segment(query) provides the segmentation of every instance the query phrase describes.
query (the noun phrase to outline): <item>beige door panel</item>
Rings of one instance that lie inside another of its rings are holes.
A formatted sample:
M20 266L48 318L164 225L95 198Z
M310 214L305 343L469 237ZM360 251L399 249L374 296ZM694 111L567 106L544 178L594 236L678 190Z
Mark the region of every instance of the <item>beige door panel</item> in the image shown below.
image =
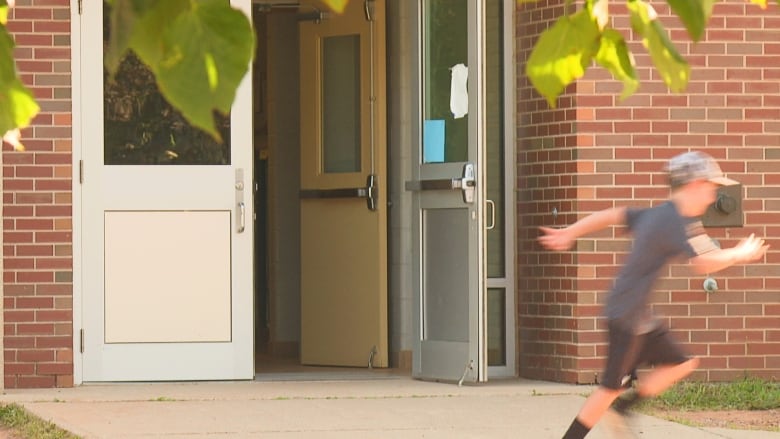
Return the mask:
M384 1L374 1L373 21L367 21L364 1L351 0L343 14L331 14L319 23L313 21L300 23L301 65L301 256L301 361L305 364L384 367L388 365L387 342L387 233L385 92ZM365 198L370 195L377 201L373 206ZM302 3L301 12L312 11Z

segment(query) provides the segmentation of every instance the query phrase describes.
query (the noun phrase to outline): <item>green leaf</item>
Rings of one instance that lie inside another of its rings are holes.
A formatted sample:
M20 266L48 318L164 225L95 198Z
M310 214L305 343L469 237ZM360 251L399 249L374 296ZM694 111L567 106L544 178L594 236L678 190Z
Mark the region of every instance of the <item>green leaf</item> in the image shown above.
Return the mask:
M598 48L598 41L600 33L597 25L587 10L582 10L572 15L561 17L552 27L543 32L536 44L529 58L526 69L526 73L534 86L547 100L549 105L554 108L556 99L563 91L567 85L583 75Z
M114 0L118 2L133 2L133 10L136 17L129 44L143 62L149 66L156 66L166 56L164 38L161 38L179 16L185 13L192 13L193 4L192 0L174 0L137 2L137 0ZM228 8L227 1L224 6Z
M160 91L169 102L180 111L189 122L222 141L215 126L213 111L218 111L224 114L229 112L238 86L247 72L254 52L255 36L248 18L242 11L232 8L225 0L204 0L190 4L187 0L166 0L155 5L145 13L140 12L130 46L149 67L156 77Z
M104 63L110 74L115 74L123 58L131 47L143 58L145 63L150 64L158 63L162 56L162 40L160 36L160 30L173 20L182 12L191 8L191 0L168 0L160 2L155 0L104 0L110 10L110 28L109 43L105 54Z
M14 146L18 148L18 136L10 133L16 129L26 127L38 112L39 108L32 94L17 77L13 55L14 42L4 26L0 26L0 133L6 141L15 141Z
M657 14L651 6L641 0L630 0L627 5L630 12L632 28L641 36L643 44L647 49L656 68L669 88L675 92L682 92L687 86L690 75L690 68L688 64L680 55L673 44L669 39L665 30L657 19Z
M623 100L632 95L639 88L639 81L636 74L633 56L628 47L622 35L617 31L613 29L607 29L601 37L599 50L595 58L598 64L610 71L615 79L622 80L624 87L620 99Z
M666 0L671 8L684 24L689 35L693 41L699 41L704 34L705 29L712 12L715 0ZM766 0L757 0L761 2Z
M6 0L0 0L0 25L6 26L5 25L7 24L8 12L9 7L8 6L5 1Z

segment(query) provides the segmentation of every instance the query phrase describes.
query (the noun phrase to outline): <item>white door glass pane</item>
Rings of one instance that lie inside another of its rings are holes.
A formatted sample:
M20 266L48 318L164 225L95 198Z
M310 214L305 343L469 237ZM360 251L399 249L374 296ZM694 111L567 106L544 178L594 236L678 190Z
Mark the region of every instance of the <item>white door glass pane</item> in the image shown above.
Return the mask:
M104 164L110 165L230 165L230 116L214 113L216 126L223 140L222 144L200 129L194 127L164 99L158 89L151 71L130 52L121 63L116 74L111 78L104 68ZM110 6L104 1L103 18L103 46L105 51L110 37Z

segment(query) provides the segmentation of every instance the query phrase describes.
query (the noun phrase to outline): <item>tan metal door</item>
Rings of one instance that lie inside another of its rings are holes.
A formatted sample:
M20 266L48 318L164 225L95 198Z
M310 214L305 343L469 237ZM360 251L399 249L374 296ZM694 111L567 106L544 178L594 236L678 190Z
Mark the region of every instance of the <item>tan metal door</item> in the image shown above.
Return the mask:
M385 0L351 0L342 14L332 13L321 1L302 1L300 12L311 19L300 21L301 98L301 363L315 365L364 366L384 367L388 366L387 343L387 221L385 55Z

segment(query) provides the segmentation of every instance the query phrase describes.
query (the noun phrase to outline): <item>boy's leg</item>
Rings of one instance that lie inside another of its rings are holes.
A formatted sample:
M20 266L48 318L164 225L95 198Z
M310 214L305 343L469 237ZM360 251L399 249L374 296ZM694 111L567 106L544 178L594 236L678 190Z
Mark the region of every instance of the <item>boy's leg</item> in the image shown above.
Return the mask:
M650 397L658 395L678 381L692 373L699 366L699 360L695 358L689 358L670 335L665 327L661 327L649 334L641 360L656 367L640 381L637 388L639 395Z
M624 378L635 369L641 347L641 338L633 334L630 329L626 329L614 322L609 322L609 347L606 367L599 387L587 399L563 439L582 439L598 422L614 401L624 390Z
M656 396L693 372L698 366L699 360L695 358L689 358L670 335L665 327L660 327L645 336L646 337L640 357L640 362L656 366L653 370L639 380L635 391L629 392L620 399L616 401L613 408L620 412L625 412L632 406L642 399Z
M652 397L658 395L678 381L684 378L693 372L698 367L699 361L697 358L691 358L684 362L676 365L672 365L658 366L641 380L638 386L638 391L641 396L646 397Z
M581 423L590 429L593 428L617 397L623 392L623 389L614 390L603 387L599 387L589 396L579 412L577 416Z
M581 439L585 437L589 431L593 428L610 406L615 399L620 395L623 389L617 390L610 389L600 386L589 396L562 439Z

